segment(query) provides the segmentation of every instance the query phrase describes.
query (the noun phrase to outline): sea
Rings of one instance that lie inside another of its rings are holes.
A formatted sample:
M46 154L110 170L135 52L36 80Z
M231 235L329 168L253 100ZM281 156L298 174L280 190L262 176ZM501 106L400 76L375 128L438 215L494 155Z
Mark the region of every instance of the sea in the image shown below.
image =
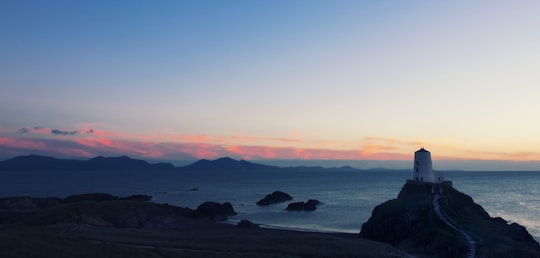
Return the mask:
M136 194L145 194L153 196L153 201L184 207L195 208L205 201L230 202L238 214L229 218L229 223L235 223L243 219L269 227L283 228L312 231L356 233L360 232L362 224L368 220L374 207L390 199L395 199L406 180L412 177L412 172L406 171L373 170L361 171L322 171L226 172L174 172L78 171L46 172L42 171L24 172L0 172L0 197L19 196L50 197L65 197L76 194L100 192L121 196ZM493 217L501 217L510 222L516 222L526 227L529 232L536 240L540 242L540 172L528 171L524 172L508 171L445 171L445 179L453 182L454 188L470 196ZM295 201L306 201L310 199L316 199L322 202L315 211L303 212L285 210L287 202L266 206L257 206L256 202L266 195L278 190L290 194Z

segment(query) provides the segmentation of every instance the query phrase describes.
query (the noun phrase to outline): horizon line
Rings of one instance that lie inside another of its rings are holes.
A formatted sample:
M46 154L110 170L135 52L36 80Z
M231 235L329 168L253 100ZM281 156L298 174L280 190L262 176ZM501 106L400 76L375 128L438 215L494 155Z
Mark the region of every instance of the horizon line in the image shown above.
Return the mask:
M151 164L162 163L168 163L178 168L187 166L201 160L214 161L227 158L237 161L246 161L259 164L273 166L281 168L306 166L307 167L338 168L348 166L355 169L362 170L378 169L393 170L412 170L412 166L405 166L406 163L413 162L413 160L394 160L340 159L248 159L225 156L217 158L198 158L180 159L174 160L143 157L135 157L128 155L98 155L90 158L81 156L62 157L49 155L30 154L18 155L0 160L2 162L19 157L32 156L44 157L65 160L76 160L85 161L100 157L109 158L114 158L125 157L135 160L142 160ZM514 172L525 171L540 171L540 160L523 161L505 160L483 160L479 159L457 160L442 159L440 160L434 159L435 163L434 167L437 168L437 165L443 165L442 168L433 169L439 171L491 171L495 172L500 171L510 171ZM372 163L371 166L356 164L337 164L338 162L365 163ZM518 167L512 168L507 165L532 165L535 167ZM506 164L506 167L489 168L489 165ZM437 162L448 162L453 163L452 167L448 166L452 164L437 164ZM458 163L466 163L463 168L459 168ZM292 163L288 165L282 164L276 164L282 162ZM471 168L472 164L476 167ZM488 164L480 164L482 163L490 163ZM382 163L387 163L386 166Z

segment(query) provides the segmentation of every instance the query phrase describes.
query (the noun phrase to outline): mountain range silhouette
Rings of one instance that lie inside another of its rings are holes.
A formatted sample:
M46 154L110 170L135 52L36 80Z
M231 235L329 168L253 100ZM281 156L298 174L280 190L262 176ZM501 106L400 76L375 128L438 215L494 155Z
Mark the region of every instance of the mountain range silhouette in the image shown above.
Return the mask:
M244 160L236 160L229 157L225 157L213 160L201 159L189 165L176 167L169 163L150 163L144 160L131 158L127 156L111 157L106 157L100 156L86 160L66 159L62 159L45 156L35 155L26 155L12 158L0 162L0 171L95 171L99 170L112 171L225 171L239 171L262 172L281 170L302 171L367 171L347 166L326 168L319 166L310 166L280 167L255 163ZM386 170L381 168L367 170Z

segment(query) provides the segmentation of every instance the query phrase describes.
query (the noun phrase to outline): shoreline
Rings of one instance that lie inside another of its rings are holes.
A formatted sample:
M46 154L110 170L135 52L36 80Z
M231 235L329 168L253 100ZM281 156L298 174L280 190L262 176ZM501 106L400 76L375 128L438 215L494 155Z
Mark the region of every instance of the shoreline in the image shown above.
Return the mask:
M356 236L358 235L360 231L356 232L352 232L333 230L315 229L296 227L283 226L267 224L262 224L251 221L249 221L262 228L267 229L271 229L287 231L299 232L314 233L318 233L336 235L351 236ZM219 223L227 224L230 225L235 225L241 220L226 220L228 221L218 222Z
M117 197L105 194L96 193L69 197L64 199L54 198L13 197L0 199L0 240L0 253L12 258L41 257L153 257L159 258L188 257L202 258L213 257L259 257L263 258L278 257L395 257L410 257L405 253L390 245L361 238L358 234L261 225L238 226L232 221L216 221L211 218L221 218L210 214L203 215L201 211L148 201L148 196Z

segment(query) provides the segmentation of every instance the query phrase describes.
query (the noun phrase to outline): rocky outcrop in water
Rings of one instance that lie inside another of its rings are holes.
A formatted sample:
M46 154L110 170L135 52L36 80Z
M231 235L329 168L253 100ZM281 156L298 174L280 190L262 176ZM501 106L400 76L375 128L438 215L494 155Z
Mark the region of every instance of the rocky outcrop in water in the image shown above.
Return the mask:
M540 257L540 246L528 232L525 228L515 223L509 224L502 218L491 218L488 213L469 196L454 189L450 183L444 183L439 186L442 192L438 197L438 207L445 217L444 221L435 211L431 184L408 182L403 187L397 199L390 200L375 207L369 220L362 225L361 237L391 244L401 249L411 253L429 257L464 257L470 255L470 245L462 233L455 228L449 226L446 220L450 220L460 230L470 236L475 244L475 257Z
M319 200L314 199L310 199L306 202L295 202L288 204L286 210L291 211L312 211L316 210L318 205L321 203Z
M259 225L255 224L248 220L242 220L238 222L236 226L239 228L259 228Z
M257 205L262 206L278 203L287 201L292 200L292 197L288 194L280 191L276 191L272 193L267 195L262 199L257 202Z
M227 202L221 204L217 202L205 202L197 207L194 213L195 217L201 217L208 218L214 220L219 220L221 221L227 219L228 216L232 216L237 214L232 207L231 203Z

